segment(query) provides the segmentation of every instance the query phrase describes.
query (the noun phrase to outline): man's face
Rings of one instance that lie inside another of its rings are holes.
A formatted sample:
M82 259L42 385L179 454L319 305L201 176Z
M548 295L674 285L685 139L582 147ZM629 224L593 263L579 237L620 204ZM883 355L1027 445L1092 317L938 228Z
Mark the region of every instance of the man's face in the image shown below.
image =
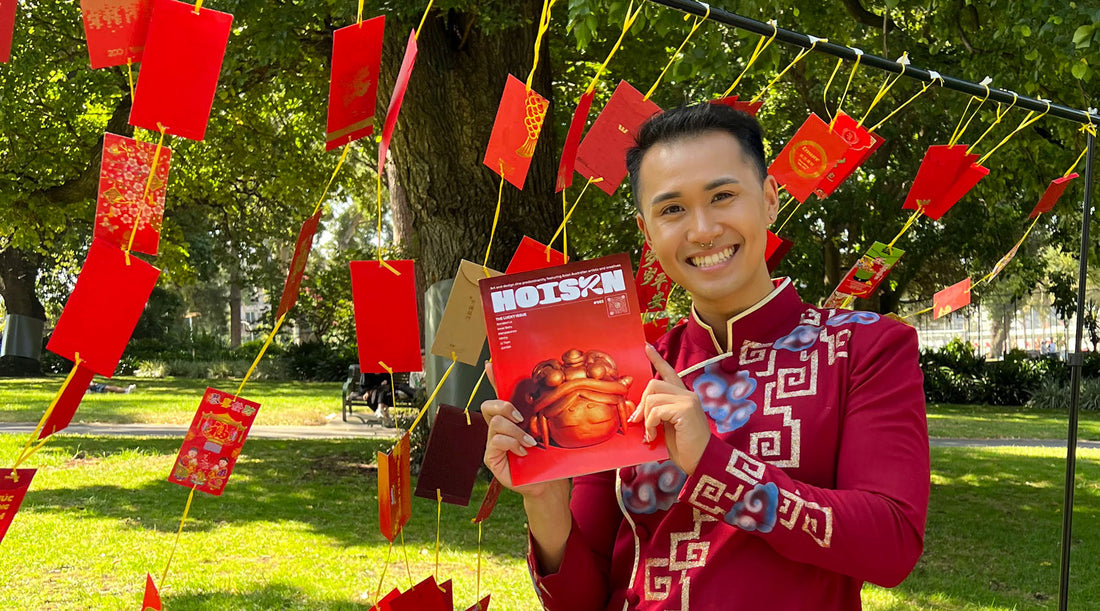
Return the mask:
M690 293L700 314L727 316L749 308L773 289L764 258L767 226L775 220L778 208L777 184L770 175L763 181L734 136L721 131L712 132L658 144L648 150L640 165L637 197L641 208L637 223L669 277Z

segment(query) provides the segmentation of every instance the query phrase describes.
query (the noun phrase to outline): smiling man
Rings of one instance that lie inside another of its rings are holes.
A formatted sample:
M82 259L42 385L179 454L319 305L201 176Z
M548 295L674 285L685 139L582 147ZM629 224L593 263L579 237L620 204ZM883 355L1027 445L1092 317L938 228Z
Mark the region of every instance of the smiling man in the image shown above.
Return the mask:
M670 460L521 488L530 531L529 565L542 604L549 610L690 609L860 610L860 590L865 581L893 587L907 576L921 554L929 490L929 452L916 335L911 328L873 313L821 309L802 302L789 279L770 279L764 257L767 228L778 212L777 184L766 172L760 126L752 117L720 105L700 104L656 115L644 126L627 157L641 231L669 277L692 295L692 315L647 350L657 375L647 387L631 420L645 425L649 439L663 426ZM524 453L534 443L517 427L511 404L491 400L482 406L490 427L485 462L504 485L511 487L506 452Z

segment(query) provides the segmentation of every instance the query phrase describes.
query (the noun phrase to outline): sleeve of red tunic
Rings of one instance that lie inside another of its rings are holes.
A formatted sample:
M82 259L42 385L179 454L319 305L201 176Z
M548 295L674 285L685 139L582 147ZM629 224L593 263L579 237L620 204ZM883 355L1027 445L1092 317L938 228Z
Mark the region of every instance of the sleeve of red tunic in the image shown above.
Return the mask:
M562 563L557 572L548 574L539 565L533 551L533 545L529 536L528 566L538 595L545 609L552 611L603 611L611 594L609 585L611 558L615 540L622 518L615 493L615 473L610 471L574 478L570 504L572 523Z
M842 418L836 472L836 489L814 487L792 479L784 470L758 460L712 435L698 466L682 490L680 500L762 538L783 556L887 587L899 584L909 574L922 552L930 482L930 463L922 377L919 367L916 333L911 327L884 319L876 324L854 330Z

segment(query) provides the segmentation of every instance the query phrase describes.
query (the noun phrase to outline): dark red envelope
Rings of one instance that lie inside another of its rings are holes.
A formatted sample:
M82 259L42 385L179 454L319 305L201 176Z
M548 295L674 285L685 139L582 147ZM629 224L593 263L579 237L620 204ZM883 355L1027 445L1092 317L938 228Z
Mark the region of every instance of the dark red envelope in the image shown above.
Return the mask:
M1053 180L1047 188L1037 204L1030 214L1028 218L1034 218L1040 214L1050 211L1060 198L1068 186L1069 182L1079 177L1078 173L1073 173L1066 176L1059 178Z
M333 46L326 131L326 151L370 135L373 130L385 19L384 15L336 30L333 37Z
M62 392L41 431L38 438L43 439L66 428L70 423L76 412L93 379L94 373L82 365L74 365L76 370L73 374L68 385Z
M128 266L124 252L103 240L94 239L73 290L55 327L47 346L51 352L75 362L77 352L86 367L95 373L108 378L112 376L160 274L159 270L135 256L130 256Z
M855 119L844 113L840 112L834 125L833 131L839 134L849 145L848 150L832 169L828 171L814 192L820 199L824 199L831 195L841 183L845 180L884 143L885 139L859 125Z
M505 271L505 275L546 268L564 264L566 259L564 253L551 248L548 256L545 245L525 235L516 250Z
M448 604L446 593L442 586L437 585L433 577L429 576L421 582L391 601L389 605L391 611L453 611L453 602Z
M397 598L401 593L399 589L395 588L385 596L367 611L391 611L390 604L393 600Z
M0 542L2 542L15 516L18 511L36 472L36 469L19 469L13 470L4 468L0 473Z
M479 508L478 512L471 522L479 523L490 517L497 503L499 496L503 489L503 485L494 477L490 482L485 495Z
M388 372L383 363L393 371L406 372L422 371L422 364L414 264L413 260L393 260L385 263L398 271L400 276L376 261L350 261L356 332L361 371L365 373L381 373Z
M457 407L440 403L435 417L424 454L414 495L435 501L437 488L442 496L442 501L455 505L468 506L478 471L485 453L487 434L487 423L478 411L467 412Z
M778 236L769 230L767 233L767 239L765 255L767 268L769 274L773 273L783 259L793 246L793 241Z
M260 407L259 403L247 400L213 388L207 388L184 440L169 476L168 481L217 496L221 495L230 476Z
M578 102L569 126L558 168L555 192L559 192L572 185L578 149L594 97L594 90L584 92Z
M934 320L964 307L971 302L971 280L969 277L934 294L933 307Z
M710 103L724 105L746 113L754 117L756 117L761 106L762 108L763 100L752 102L739 101L737 94L709 101Z
M10 53L12 44L18 0L0 0L0 63L6 63L10 61Z
M800 203L805 201L814 191L825 177L847 153L848 143L835 131L830 131L828 125L815 114L811 114L772 162L768 172Z
M668 297L673 287L673 283L665 273L656 256L649 247L648 243L644 243L639 267L635 277L635 283L642 312L663 312L667 304Z
M124 250L130 243L130 237L140 212L141 219L133 242L132 251L156 255L158 251L172 151L169 147L162 146L158 154L156 143L139 141L115 134L105 133L95 219L94 235ZM149 187L148 195L143 205L141 201L148 181ZM157 159L155 172L150 183L154 155Z
M205 8L195 14L195 5L174 0L155 0L141 69L129 121L131 125L159 132L158 124L163 125L167 134L203 141L233 20L233 15Z
M643 328L646 340L649 344L654 344L668 331L670 319L667 317L661 317L651 320L650 322L644 323Z
M147 577L144 595L142 605L142 611L162 611L162 604L158 590L150 574L147 573Z
M549 101L513 76L509 74L501 99L483 162L487 166L517 188L522 190L549 105Z
M323 208L319 208L316 212L304 222L300 230L279 306L276 316L276 320L293 308L297 301L304 272L311 249L314 236L317 230L320 218L323 212Z
M418 50L415 30L410 32L404 56L399 71L384 120L381 140L379 144L378 161L378 172L382 174L392 136L415 62Z
M81 10L88 46L91 68L95 69L126 64L130 62L136 63L141 61L153 6L153 0L80 0Z
M604 178L595 185L609 195L613 194L627 174L625 155L628 149L634 146L637 132L645 121L663 110L651 100L644 100L644 96L623 79L618 85L610 98L579 145L575 170L588 179Z
M477 603L466 610L468 611L488 611L491 595L487 595Z
M378 493L379 526L382 534L392 543L411 516L410 469L410 444L408 431L398 441L387 455L377 451L378 477L377 475Z

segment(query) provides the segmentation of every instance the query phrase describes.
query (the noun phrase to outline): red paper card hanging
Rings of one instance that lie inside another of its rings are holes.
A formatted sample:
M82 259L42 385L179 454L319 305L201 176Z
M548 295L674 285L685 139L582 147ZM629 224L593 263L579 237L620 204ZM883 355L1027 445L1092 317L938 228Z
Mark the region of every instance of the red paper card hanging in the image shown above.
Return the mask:
M768 231L765 255L767 269L769 274L773 273L783 259L793 246L793 242L784 238L778 236L770 231Z
M904 253L900 248L892 248L880 242L873 242L867 253L857 260L841 282L835 292L842 293L861 298L868 298L874 292Z
M230 476L260 407L259 403L247 400L213 388L207 388L179 452L168 479L172 482L217 496L221 495Z
M754 117L756 117L763 103L763 100L752 102L739 101L737 94L709 101L710 103L724 105L746 113Z
M561 265L565 263L565 254L552 248L547 255L546 245L524 235L505 271L506 275Z
M123 251L103 240L94 239L74 288L56 325L46 349L74 362L78 352L84 365L95 373L108 378L112 376L160 273L157 269L135 256L129 256L129 266Z
M378 502L380 531L391 543L407 522L411 515L410 468L410 449L409 434L406 432L388 454L377 452L378 476Z
M391 611L390 604L393 600L400 596L401 593L399 589L395 588L385 596L367 611Z
M967 145L933 145L927 150L902 208L915 210L924 205L924 214L936 221L989 171L973 163L979 156L966 153Z
M475 518L471 521L475 523L479 523L490 517L497 503L499 496L503 489L503 485L494 477L490 483Z
M579 100L568 129L557 173L555 192L560 192L572 184L578 149L594 97L594 90L585 92Z
M440 492L443 502L461 506L468 506L478 470L484 457L487 434L487 423L478 411L468 412L460 408L440 403L428 440L414 494L419 497L437 501L436 490Z
M962 171L950 185L945 193L938 199L933 201L931 205L926 207L923 214L933 220L938 220L963 197L983 178L989 174L990 170L976 164L970 164L964 167Z
M867 158L885 142L884 138L870 132L847 114L840 112L834 126L834 131L840 135L848 145L848 150L832 169L827 172L815 190L815 194L821 199L826 198L832 194L840 184L850 176Z
M549 101L512 75L508 75L484 159L483 163L517 188L522 190L549 105Z
M804 202L828 173L846 153L849 144L835 131L830 131L828 125L815 114L811 114L776 157L768 171L797 201Z
M389 604L391 611L453 611L453 605L448 605L445 591L442 586L437 585L433 577L429 576L423 581L419 583L393 600Z
M640 306L643 313L664 311L667 304L668 297L673 286L672 282L665 273L656 256L649 247L648 243L644 243L639 267L635 277L635 282Z
M588 179L604 178L594 184L609 195L613 194L627 174L625 155L628 149L634 146L637 132L645 121L662 109L650 100L645 100L643 95L624 80L620 82L610 98L579 145L575 170Z
M1030 214L1028 218L1034 218L1040 214L1050 211L1057 202L1069 185L1067 184L1079 176L1076 172L1066 176L1055 179L1050 183L1037 204Z
M68 384L62 392L41 431L38 438L42 439L66 428L70 423L93 379L94 373L82 365L74 365L76 370L73 374Z
M326 150L330 150L373 133L376 101L385 19L382 15L374 18L336 30L334 34L326 132Z
M971 300L971 279L967 278L934 294L933 310L935 320L963 307L969 304Z
M415 269L413 260L386 261L399 275L375 261L356 261L350 262L356 333L361 371L365 373L381 373L388 372L383 363L394 371L405 372L421 371L422 364L415 280Z
M163 124L167 134L198 140L204 137L233 20L230 14L204 8L196 14L195 5L174 0L155 0L142 64L129 121L131 125L155 131Z
M660 317L643 324L643 329L647 343L653 344L668 331L670 318L666 317Z
M490 600L491 595L487 595L477 603L466 610L468 611L488 611Z
M293 308L297 300L306 265L311 249L313 238L316 232L323 209L318 208L314 215L307 219L301 227L287 277L284 284L284 288L276 316L277 319Z
M91 69L141 62L154 0L81 0L80 5L87 40Z
M988 278L987 281L992 281L1007 265L1016 255L1027 235L1026 234L1020 238L1010 251L1003 256L995 265Z
M398 74L384 121L381 140L379 144L378 163L378 172L382 173L391 139L415 62L418 49L415 31L410 31L405 53Z
M13 470L4 468L0 473L0 542L2 542L15 516L18 511L36 472L36 469L19 469Z
M158 590L150 574L147 573L147 577L142 606L142 611L162 611L163 608Z
M104 138L94 235L124 250L130 243L130 237L140 211L141 218L133 242L132 251L155 255L158 251L172 151L169 147L162 146L158 154L155 143L143 142L106 132ZM157 157L155 171L153 165L153 156ZM148 183L148 195L142 205Z
M10 61L10 53L12 44L18 0L0 0L0 63L6 63Z

